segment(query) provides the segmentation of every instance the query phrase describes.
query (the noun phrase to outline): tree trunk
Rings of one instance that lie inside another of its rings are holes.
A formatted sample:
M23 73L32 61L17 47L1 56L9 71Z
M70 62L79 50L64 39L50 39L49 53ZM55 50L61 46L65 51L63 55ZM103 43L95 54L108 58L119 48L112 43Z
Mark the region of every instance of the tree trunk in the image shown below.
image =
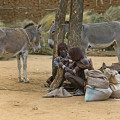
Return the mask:
M82 50L81 41L81 32L82 26L83 14L84 0L71 0L70 16L69 33L68 40L69 48L76 46L79 46Z
M58 4L58 8L56 12L55 21L55 37L54 44L53 57L54 59L57 55L57 46L60 42L64 42L65 28L65 19L66 15L67 7L68 0L59 0Z
M55 57L58 56L57 53L57 47L60 42L64 42L65 30L65 19L66 15L67 7L68 0L59 0L58 4L58 8L56 12L55 21L55 38L54 42L53 57L53 61ZM53 72L53 67L54 65L52 60L52 62L52 70Z

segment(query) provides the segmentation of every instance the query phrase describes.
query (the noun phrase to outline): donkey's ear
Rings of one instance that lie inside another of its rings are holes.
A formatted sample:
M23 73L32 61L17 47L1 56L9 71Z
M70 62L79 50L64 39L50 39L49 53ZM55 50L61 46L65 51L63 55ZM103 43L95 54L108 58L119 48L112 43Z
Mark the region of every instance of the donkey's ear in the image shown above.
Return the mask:
M55 21L52 21L52 25L55 25Z
M6 35L5 31L3 31L0 27L0 38L6 37L4 36Z
M40 30L38 29L42 27L42 24L40 24L37 26L37 30Z

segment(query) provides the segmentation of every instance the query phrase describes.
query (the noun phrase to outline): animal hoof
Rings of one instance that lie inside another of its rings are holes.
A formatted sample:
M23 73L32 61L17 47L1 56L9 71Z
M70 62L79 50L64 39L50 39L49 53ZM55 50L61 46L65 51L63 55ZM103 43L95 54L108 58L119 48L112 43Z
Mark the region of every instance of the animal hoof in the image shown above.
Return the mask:
M25 82L22 80L17 81L20 83Z
M29 81L25 81L25 83L31 83Z

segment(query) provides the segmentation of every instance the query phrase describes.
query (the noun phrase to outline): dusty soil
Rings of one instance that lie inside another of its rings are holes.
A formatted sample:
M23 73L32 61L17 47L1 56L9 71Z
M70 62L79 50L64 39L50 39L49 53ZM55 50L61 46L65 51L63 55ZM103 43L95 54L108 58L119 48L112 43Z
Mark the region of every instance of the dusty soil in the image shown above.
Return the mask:
M50 56L42 56L30 55L28 58L28 76L30 80L29 84L22 83L18 83L17 78L18 80L18 76L17 63L15 58L8 61L0 61L0 120L74 120L119 120L120 118L120 100L118 99L110 99L105 101L91 102L85 102L84 100L84 96L80 97L62 98L42 98L43 95L47 93L47 88L43 88L43 84L46 80L51 74L51 65L52 57ZM117 62L117 57L90 57L88 58L92 58L95 69L101 68L102 62L104 62L108 65L110 65L113 63Z

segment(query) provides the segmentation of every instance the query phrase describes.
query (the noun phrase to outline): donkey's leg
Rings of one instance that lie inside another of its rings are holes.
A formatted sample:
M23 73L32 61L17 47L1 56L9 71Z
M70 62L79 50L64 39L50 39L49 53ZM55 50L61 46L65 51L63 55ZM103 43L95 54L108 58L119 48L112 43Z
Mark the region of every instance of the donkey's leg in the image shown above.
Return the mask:
M116 48L118 49L115 49L117 53L118 61L119 65L120 63L120 48Z
M21 66L22 68L21 63L20 55L18 55L16 56L18 65L19 76L19 80L17 81L22 82L23 82L22 78L21 77Z
M113 46L117 54L118 60L119 65L120 63L120 42L117 38L115 42L114 40L114 46Z
M0 53L0 57L1 57L4 51L1 45L0 48L1 46Z
M87 48L86 47L82 47L82 52L85 58L87 58Z
M23 53L22 52L23 65L23 73L24 75L25 83L29 83L29 79L27 77L27 59L28 51L27 51Z
M87 35L82 34L81 38L82 36L81 45L83 54L85 58L87 58L87 54L88 42L89 41L87 37L85 36Z

